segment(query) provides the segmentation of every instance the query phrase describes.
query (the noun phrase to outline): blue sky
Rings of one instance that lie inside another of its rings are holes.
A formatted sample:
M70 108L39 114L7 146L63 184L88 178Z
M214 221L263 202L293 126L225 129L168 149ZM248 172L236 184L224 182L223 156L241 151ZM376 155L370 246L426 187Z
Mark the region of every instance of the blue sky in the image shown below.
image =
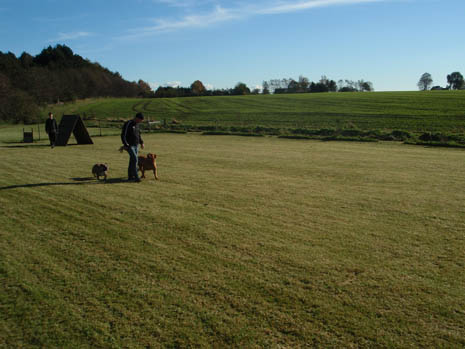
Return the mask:
M36 56L44 47L66 44L76 53L113 71L118 71L126 80L135 81L142 79L154 86L176 85L187 86L198 79L211 88L229 88L242 81L252 88L269 79L307 77L312 81L318 81L322 75L335 80L343 79L372 81L376 91L417 90L416 84L423 73L428 71L432 76L434 85L446 86L446 75L454 71L465 73L465 0L240 0L35 0L0 0L0 52L10 51L18 56L24 51Z

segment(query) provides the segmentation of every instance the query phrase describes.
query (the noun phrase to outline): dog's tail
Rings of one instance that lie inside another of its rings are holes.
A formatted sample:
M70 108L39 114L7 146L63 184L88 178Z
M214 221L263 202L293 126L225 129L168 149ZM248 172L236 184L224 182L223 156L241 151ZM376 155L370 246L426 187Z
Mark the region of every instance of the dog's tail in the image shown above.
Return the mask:
M120 147L119 150L120 153L124 153L122 152L129 149L127 147L123 145L123 146Z

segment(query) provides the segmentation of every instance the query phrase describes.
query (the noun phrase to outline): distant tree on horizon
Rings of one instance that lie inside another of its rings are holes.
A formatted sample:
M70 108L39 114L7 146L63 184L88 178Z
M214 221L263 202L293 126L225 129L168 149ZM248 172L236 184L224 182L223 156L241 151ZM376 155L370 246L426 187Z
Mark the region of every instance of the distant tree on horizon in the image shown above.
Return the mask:
M152 89L149 84L141 79L137 83L140 90L139 95L139 96L144 97L151 97L153 94L154 93Z
M190 87L192 91L193 94L198 96L199 95L203 95L206 91L206 89L202 82L199 80L197 80L193 82Z
M262 86L262 94L270 94L269 83L267 81L263 81Z
M374 90L373 86L371 82L364 81L362 78L361 80L357 81L358 91L363 92L371 92Z
M299 89L299 83L293 79L292 78L287 87L287 93L295 93L300 92Z
M330 79L327 78L326 75L322 75L319 82L317 83L313 83L313 81L310 85L310 92L336 92L337 90L337 84L334 80Z
M245 95L250 94L250 90L245 83L239 82L238 82L232 91L233 95Z
M307 91L310 84L310 82L308 78L301 75L300 75L298 79L298 87L300 92L304 92Z
M418 88L423 91L424 91L428 90L431 85L432 85L433 81L431 74L425 72L420 78L417 84Z
M457 90L463 88L465 84L464 78L460 72L454 72L448 75L447 76L447 81L449 84L449 89L452 89Z

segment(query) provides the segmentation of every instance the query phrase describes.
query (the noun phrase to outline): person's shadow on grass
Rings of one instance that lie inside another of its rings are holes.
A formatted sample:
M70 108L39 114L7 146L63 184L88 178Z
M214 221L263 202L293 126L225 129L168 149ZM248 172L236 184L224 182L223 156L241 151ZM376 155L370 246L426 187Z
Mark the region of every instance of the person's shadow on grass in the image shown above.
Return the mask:
M103 180L97 180L93 177L79 177L70 179L74 182L48 182L42 183L22 184L0 187L0 190L14 189L19 188L30 188L51 186L74 185L85 185L108 184L114 184L127 182L127 179L123 178L110 178L105 181Z

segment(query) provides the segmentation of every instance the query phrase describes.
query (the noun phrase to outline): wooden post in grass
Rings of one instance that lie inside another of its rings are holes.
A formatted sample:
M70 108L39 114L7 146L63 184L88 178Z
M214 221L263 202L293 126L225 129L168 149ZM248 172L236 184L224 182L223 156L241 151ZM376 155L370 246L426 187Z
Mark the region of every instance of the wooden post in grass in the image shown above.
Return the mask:
M98 122L100 134L100 138L102 135L101 124L101 120L99 118Z
M33 141L33 129L32 127L30 132L25 131L24 127L23 129L23 142L26 143L32 143Z
M39 122L37 126L38 128L38 139L40 142L41 139L40 130L40 126Z

